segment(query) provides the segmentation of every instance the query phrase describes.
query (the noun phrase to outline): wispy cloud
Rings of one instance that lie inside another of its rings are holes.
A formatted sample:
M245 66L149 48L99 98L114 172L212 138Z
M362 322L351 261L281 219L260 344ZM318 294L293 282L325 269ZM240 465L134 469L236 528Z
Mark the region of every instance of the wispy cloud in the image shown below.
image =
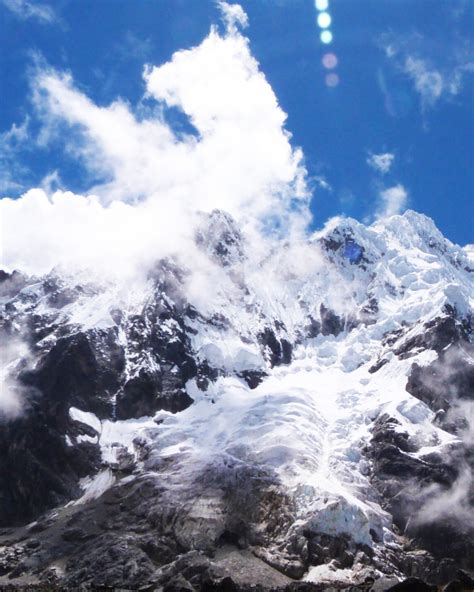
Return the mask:
M418 94L423 114L433 108L440 102L457 96L463 89L466 77L474 72L474 52L471 41L463 38L456 34L452 34L452 43L445 42L443 46L444 51L440 51L435 44L419 33L407 35L389 33L382 36L380 42L386 56L396 69L408 78L412 83L414 91Z
M18 417L23 412L25 400L24 393L25 389L13 378L18 372L18 364L28 356L28 349L26 343L20 339L12 337L7 340L3 338L0 347L0 358L1 362L0 369L0 424L11 419ZM12 280L5 280L8 282Z
M239 4L230 4L224 1L218 2L218 6L221 12L222 17L227 27L228 32L235 32L239 29L237 27L244 28L248 26L248 16Z
M15 16L21 20L27 20L32 19L44 24L51 24L61 21L55 11L50 5L43 3L35 2L32 0L0 0L3 5L12 12Z
M22 181L27 172L25 168L19 161L17 157L19 152L23 149L29 139L29 118L25 118L23 122L18 125L14 124L7 130L0 134L0 193L3 195L13 192L18 193L23 187Z
M406 56L402 69L413 81L414 87L420 96L423 109L434 106L439 99L447 90L446 86L447 82L445 78L440 72L432 67L424 60L410 56Z
M340 204L343 209L352 207L356 202L356 195L351 189L347 188L343 188L338 195L338 199Z
M28 138L28 132L29 120L27 117L20 125L12 124L11 128L0 135L0 145L6 149L12 150L20 143Z
M142 38L136 35L131 31L127 31L124 38L120 43L116 45L116 53L123 59L136 59L145 60L149 58L153 48L152 41L148 38Z
M398 184L394 186L383 190L379 194L380 202L376 217L378 218L382 218L402 213L406 209L408 198L408 192L402 184Z
M369 166L382 174L385 174L389 172L393 164L395 157L393 153L386 152L386 153L375 154L370 152L366 162Z
M326 177L322 175L314 175L313 179L316 185L322 189L328 192L332 192L333 188L331 184L327 181Z

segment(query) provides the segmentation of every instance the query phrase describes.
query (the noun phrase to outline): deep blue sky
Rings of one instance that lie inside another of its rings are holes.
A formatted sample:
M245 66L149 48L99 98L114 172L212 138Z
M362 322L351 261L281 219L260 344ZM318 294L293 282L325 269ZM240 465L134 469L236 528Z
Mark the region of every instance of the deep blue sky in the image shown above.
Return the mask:
M344 213L364 221L376 210L377 197L382 189L402 183L409 195L408 207L429 215L448 238L461 244L473 242L474 198L474 150L473 75L474 3L470 0L329 0L334 42L326 47L320 42L314 0L241 0L251 22L246 32L253 52L288 117L287 128L293 135L293 144L303 147L306 165L315 188L313 207L316 227L332 215ZM219 17L214 1L199 0L58 0L51 4L56 16L53 20L17 14L10 8L20 0L0 0L1 36L0 78L1 97L0 132L5 132L31 114L28 74L36 54L58 69L72 71L76 84L98 104L105 105L120 96L135 104L143 94L142 70L145 63L159 64L169 60L174 51L199 44ZM51 170L58 169L65 186L79 192L86 189L78 165L54 147L28 146L11 153L3 165L9 167L19 186L1 193L14 196L35 185ZM393 168L384 176L367 165L368 153L394 153ZM327 87L321 57L329 51L337 55L338 86ZM331 187L327 190L318 185L317 177L323 177ZM34 131L36 122L31 116L30 126Z

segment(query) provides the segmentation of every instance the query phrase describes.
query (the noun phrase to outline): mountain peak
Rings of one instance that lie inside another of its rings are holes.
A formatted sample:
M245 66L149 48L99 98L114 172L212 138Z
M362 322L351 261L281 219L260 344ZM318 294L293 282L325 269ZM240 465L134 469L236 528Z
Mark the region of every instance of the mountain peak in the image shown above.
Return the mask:
M138 284L99 280L58 268L41 278L4 274L0 287L0 336L7 352L0 403L0 525L8 527L7 535L0 533L0 561L7 578L49 578L51 566L67 557L65 572L55 572L60 586L99 585L136 587L185 582L190 590L205 590L205 581L235 580L235 564L251 583L268 590L268 573L282 590L295 580L322 585L329 580L347 587L375 575L382 583L414 572L441 585L456 575L458 568L474 569L474 524L463 517L472 515L472 466L469 399L473 383L472 319L474 279L464 264L466 251L446 241L428 218L409 212L367 226L348 218L338 218L307 240L274 242L263 260L253 254L252 247L231 216L216 209L200 216L196 237L200 266L171 257L158 260ZM460 503L446 512L443 504L448 495ZM145 567L138 571L125 569L132 560Z
M196 242L202 248L214 259L226 266L235 264L244 260L243 240L241 233L235 220L226 211L215 209L208 214L204 213L199 214L201 219L196 232Z

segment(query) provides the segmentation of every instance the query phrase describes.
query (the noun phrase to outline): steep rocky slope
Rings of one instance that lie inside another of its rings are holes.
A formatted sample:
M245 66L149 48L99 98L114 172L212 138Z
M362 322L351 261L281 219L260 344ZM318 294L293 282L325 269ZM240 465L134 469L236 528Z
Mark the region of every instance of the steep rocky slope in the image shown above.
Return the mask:
M76 590L96 587L181 590L314 589L359 587L386 590L408 577L421 578L406 585L420 590L457 580L459 589L470 589L474 567L474 441L473 434L474 360L472 344L474 269L470 251L450 244L427 218L410 211L366 227L350 219L337 219L306 242L277 244L258 258L229 215L218 211L202 217L196 236L196 255L187 262L181 257L160 260L135 283L98 279L84 272L56 269L42 278L1 271L2 404L0 408L0 589L30 586Z

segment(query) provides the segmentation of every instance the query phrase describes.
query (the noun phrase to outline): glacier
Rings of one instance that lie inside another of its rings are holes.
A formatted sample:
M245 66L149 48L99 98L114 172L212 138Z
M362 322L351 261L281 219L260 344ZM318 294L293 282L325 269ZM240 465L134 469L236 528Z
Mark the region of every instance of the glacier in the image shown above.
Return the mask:
M0 403L0 586L50 585L62 589L90 589L237 590L388 589L411 577L415 587L474 581L474 536L473 431L474 361L472 339L474 296L474 262L472 246L460 247L445 239L429 218L412 211L376 221L370 227L348 218L336 218L305 239L272 241L257 248L227 213L217 210L203 215L195 237L195 251L160 260L132 282L59 267L42 277L27 276L19 270L2 272L0 287L0 331L8 361L2 377L2 392L9 393L9 406ZM10 413L12 396L21 412Z

